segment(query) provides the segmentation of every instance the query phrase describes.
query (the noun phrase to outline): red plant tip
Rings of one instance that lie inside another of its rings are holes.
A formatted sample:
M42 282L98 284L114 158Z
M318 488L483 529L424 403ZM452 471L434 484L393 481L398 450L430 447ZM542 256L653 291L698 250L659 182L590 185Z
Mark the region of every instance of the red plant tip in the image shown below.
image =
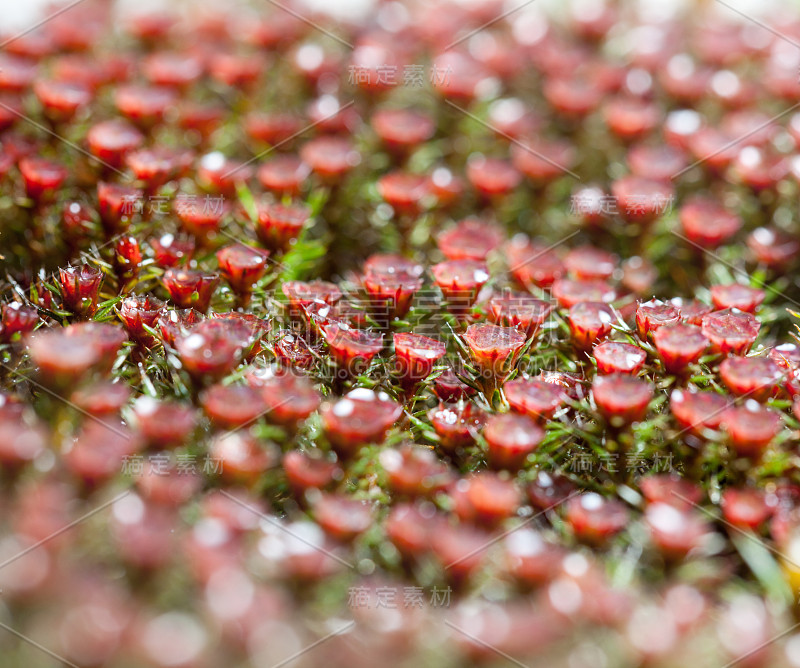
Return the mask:
M495 158L488 158L479 154L473 154L468 158L466 171L468 180L480 195L487 198L503 196L512 192L522 181L522 175L509 161Z
M432 271L436 284L441 290L451 312L461 314L466 313L475 301L480 290L489 278L488 268L482 262L470 260L452 260L433 265Z
M447 367L433 382L433 391L440 400L449 403L456 402L474 395L477 391L465 383L455 374L451 367Z
M570 307L568 315L569 326L573 342L578 349L585 351L590 351L594 345L609 335L617 319L612 308L605 303L592 301L581 301Z
M311 210L304 205L296 204L288 206L280 204L267 204L258 207L258 218L256 232L261 242L269 248L280 251L285 251L300 234L310 220Z
M109 183L100 181L97 185L98 209L103 223L107 230L113 232L126 228L135 215L143 212L143 194L141 190L133 187Z
M225 432L220 434L213 439L209 447L209 455L215 460L219 461L223 478L230 483L235 483L251 486L256 484L263 474L277 463L277 456L274 450L264 448L257 439L243 430L233 432Z
M100 329L86 330L73 325L63 329L40 330L29 334L26 340L28 351L40 377L45 384L57 387L73 386L93 368L98 369L109 357L113 358L124 340L124 334L109 325L102 325ZM116 338L112 341L110 337L104 341L102 337L109 336L104 330L108 327L113 331Z
M293 318L306 317L306 308L317 302L331 306L335 305L342 298L342 292L336 284L319 280L309 282L299 281L285 281L281 287L282 291L289 301L290 312Z
M260 392L265 405L265 409L270 421L294 430L300 422L306 419L318 408L321 401L321 395L314 387L310 379L306 376L281 367L273 368L268 367L248 375L246 379L249 384Z
M46 116L54 122L59 123L68 121L74 117L78 110L86 106L91 102L92 94L88 87L78 82L47 80L39 79L34 85L34 91L43 109Z
M178 52L163 51L154 53L146 57L142 64L142 73L153 85L180 88L184 88L193 83L203 75L205 69L203 63L199 57Z
M701 196L696 196L688 200L680 209L680 221L685 235L693 243L706 248L713 249L728 241L738 232L742 225L742 220L735 214L727 210L713 199Z
M394 335L394 343L397 371L400 377L400 383L407 387L412 387L429 376L434 366L446 354L446 346L440 341L421 335L410 333L399 333Z
M611 277L617 267L617 260L614 255L601 249L590 246L583 246L571 250L564 258L564 264L571 277L580 280L591 280L595 279L604 280Z
M258 169L257 176L263 187L278 196L298 196L310 173L310 167L303 162L299 157L291 155L283 155L275 157L264 163Z
M711 391L693 392L682 390L676 390L671 394L670 408L673 415L682 427L702 436L704 430L709 429L715 430L719 428L723 419L724 411L731 405L726 396Z
M237 185L246 182L252 175L253 169L246 163L228 159L220 151L215 151L202 156L197 167L197 180L203 189L232 198L237 197Z
M310 166L312 170L325 180L329 182L334 182L361 162L361 156L348 139L330 136L322 136L311 140L301 147L300 156L303 161Z
M395 494L410 497L427 497L444 490L452 481L453 477L447 465L439 460L433 450L409 444L395 449L385 449L380 454L379 461L387 476L387 482L390 488Z
M671 206L675 197L673 187L663 182L649 180L634 176L627 176L612 182L612 192L616 200L619 213L629 222L642 225L649 224L666 212Z
M679 323L681 314L680 309L673 304L664 302L657 300L653 300L639 304L636 311L636 322L639 335L642 340L647 340L648 334L655 333L661 326Z
M665 145L638 144L631 147L628 151L626 158L632 174L645 179L657 181L667 181L687 166L687 157L685 151L673 146Z
M200 397L200 404L214 425L223 429L234 429L247 426L252 424L265 413L266 405L261 395L256 389L243 385L226 385L216 384L204 391Z
M117 89L114 96L114 102L118 110L136 125L145 128L150 128L161 122L168 109L175 106L178 98L176 92L168 88L152 86L132 85L125 85Z
M185 370L196 380L212 379L220 379L235 368L241 360L244 352L253 343L233 321L219 320L206 320L197 324L189 331L176 336L174 344Z
M122 300L118 309L118 314L131 338L147 348L152 347L156 342L156 337L144 328L156 329L159 318L165 310L165 304L152 296L132 296Z
M15 342L34 330L39 321L39 317L37 309L33 307L26 306L18 302L11 302L2 305L2 315L0 319L2 326L0 329L0 339L4 343L10 343Z
M87 134L87 142L91 153L103 163L115 168L122 167L126 155L130 152L141 147L144 142L144 137L138 129L123 120L111 120L99 123L91 127Z
M172 301L180 308L192 308L201 313L207 312L212 298L220 279L217 274L202 271L176 268L168 268L162 277L162 281L169 294Z
M656 104L642 98L625 96L613 98L604 106L604 118L610 130L621 139L629 142L643 138L653 130L662 121L662 111Z
M293 449L284 456L282 465L289 483L297 495L302 495L307 489L322 489L342 477L342 471L337 463L321 457L316 457L311 453L304 453Z
M711 343L715 351L724 354L744 355L749 351L758 336L760 328L760 323L753 315L733 309L727 309L702 316L702 333Z
M723 516L726 521L738 528L753 531L757 531L774 512L774 507L769 504L767 497L763 490L751 488L729 488L723 491L720 501Z
M746 357L730 356L721 363L719 370L720 376L724 384L732 393L751 397L757 401L763 401L776 394L782 381L786 375L774 361L767 357Z
M525 334L514 328L508 327L502 327L487 323L478 323L469 326L463 336L464 341L469 349L471 359L481 371L483 376L491 379L500 380L504 379L512 369L520 352L527 341Z
M504 385L504 392L510 407L514 410L540 420L549 420L561 408L566 404L567 396L563 389L556 384L534 379L515 379Z
M174 179L184 176L191 166L194 158L192 152L162 147L135 150L127 154L124 162L133 173L136 179L142 182L151 191L156 189Z
M67 179L68 171L64 166L54 162L38 158L26 157L20 161L18 166L23 179L26 195L29 199L40 202L52 200L57 191Z
M702 325L702 318L714 311L713 307L697 300L685 300L681 298L674 298L669 301L672 305L679 309L682 323L700 326Z
M507 244L505 249L510 273L518 284L527 289L533 285L543 288L547 288L566 273L566 267L555 251L532 242L523 235L517 235ZM566 307L572 304L561 304Z
M330 322L320 325L321 332L338 367L340 376L349 378L365 371L373 357L383 349L383 334L352 328L345 323Z
M539 140L535 141L527 141L522 145L515 143L511 148L512 163L521 172L536 186L548 183L564 175L564 170L569 169L575 164L577 154L571 142L556 140L551 141Z
M140 246L138 240L132 236L122 236L115 245L115 265L119 276L130 278L136 275L143 258Z
M318 525L333 538L339 541L351 541L369 529L374 520L372 511L367 502L338 495L324 493L313 503L313 515Z
M245 129L249 136L256 140L266 144L275 145L285 143L300 131L304 123L302 119L294 115L283 113L257 113L249 113L245 120Z
M581 302L598 302L611 303L618 297L614 288L606 282L601 280L582 280L559 278L552 283L552 293L561 308L568 309Z
M65 269L59 269L59 282L63 305L69 310L81 317L89 317L96 311L98 298L103 278L102 270L86 265L78 267L69 267Z
M216 255L221 274L235 292L242 295L250 294L254 285L266 274L269 252L240 244L236 244L217 251Z
M455 513L463 520L489 526L494 526L516 513L521 501L520 492L513 480L505 479L495 472L482 471L476 474L456 481L451 490Z
M763 301L766 293L762 290L739 284L716 285L710 288L712 300L716 308L720 310L734 308L747 313L754 313L757 308Z
M435 195L438 207L446 208L458 201L465 191L465 185L463 179L455 175L448 168L439 166L435 168L429 176L429 183L431 192Z
M536 298L528 293L520 292L504 291L501 295L493 296L488 303L488 314L491 321L497 325L514 327L525 333L528 338L535 336L539 331L553 310L553 305L545 301Z
M399 255L385 254L372 255L365 263L362 283L370 298L370 307L374 317L380 322L387 324L391 319L404 316L410 308L413 297L422 285L421 275L423 271L422 266Z
M619 501L612 499L606 499L595 492L588 492L567 500L565 518L578 539L594 545L602 545L606 543L614 536L624 529L629 520L629 513L626 507Z
M109 381L101 381L79 389L70 395L70 400L81 409L94 416L109 416L118 415L120 411L127 403L131 395L131 390L126 384Z
M651 539L666 560L682 560L692 551L701 547L710 533L709 525L704 519L690 510L678 508L673 505L664 503L655 503L648 506L645 512L645 523L650 533Z
M597 364L597 373L604 375L616 373L624 373L636 376L642 369L647 357L646 353L640 347L627 343L606 341L595 347L592 351Z
M748 248L757 261L774 269L783 269L795 258L800 250L800 243L791 235L783 231L764 227L759 227L750 234L747 239Z
M309 369L313 367L319 357L319 351L314 349L303 337L287 331L279 333L277 338L273 343L273 349L278 363L285 367L301 369Z
M361 446L370 443L380 444L384 439L387 431L402 415L402 407L384 393L358 387L337 401L322 405L321 413L324 431L332 446L343 456L353 456Z
M680 374L690 365L696 362L707 348L710 342L701 329L695 325L671 324L657 328L653 336L653 341L667 372L674 374Z
M671 505L685 509L699 503L703 496L703 491L695 482L673 473L659 473L644 477L639 483L641 491L648 504L661 503Z
M488 444L487 457L491 468L500 469L517 470L523 466L528 456L535 451L539 444L544 439L545 431L529 416L516 413L508 413L492 416L485 425L484 436Z
M151 239L149 244L153 251L156 264L161 267L166 269L188 261L191 257L195 248L195 242L193 238L189 237L177 237L172 234L165 234L160 237Z
M150 445L159 448L174 448L183 444L195 428L197 420L196 414L192 407L178 402L158 400L143 395L135 401L133 408L136 425L139 431Z
M422 201L429 193L429 183L426 177L419 175L402 172L392 172L381 177L376 184L378 193L386 203L390 205L395 212L401 215L414 215L420 210Z
M503 232L495 225L476 218L468 218L459 222L453 227L440 233L436 238L436 242L439 249L448 260L463 260L484 261L489 253L497 248L502 244L504 237Z
M592 391L595 404L599 412L614 426L620 426L643 420L646 413L648 405L654 394L653 386L647 381L625 374L612 374L596 377L592 384Z
M372 116L370 120L372 126L381 141L391 150L398 152L405 152L431 138L435 131L435 125L433 119L426 114L408 109L379 109Z
M460 450L469 446L474 443L477 433L481 429L487 418L486 414L472 403L461 401L455 404L440 404L438 408L431 409L429 415L432 425L438 436L441 449L448 454L457 454Z
M727 409L724 413L722 421L722 426L727 433L732 447L741 456L758 458L769 445L781 429L782 421L780 414L763 406L753 399L747 399L744 405Z

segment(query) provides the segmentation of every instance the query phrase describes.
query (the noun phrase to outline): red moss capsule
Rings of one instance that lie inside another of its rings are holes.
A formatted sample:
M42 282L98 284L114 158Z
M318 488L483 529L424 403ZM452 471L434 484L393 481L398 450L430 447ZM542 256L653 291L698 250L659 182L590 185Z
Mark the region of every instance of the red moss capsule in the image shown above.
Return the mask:
M572 278L583 280L599 279L604 280L610 278L616 269L616 258L610 253L604 250L590 246L582 246L571 250L564 258L565 267Z
M673 415L682 427L701 435L704 429L718 429L722 422L724 411L732 404L726 396L713 391L704 391L700 392L694 391L676 390L671 394L670 408Z
M370 443L382 443L388 430L402 416L402 407L391 399L384 393L379 393L363 388L357 388L337 401L323 405L321 413L325 434L335 449L344 456L353 455L363 445Z
M769 505L767 496L763 490L751 488L729 488L723 491L720 501L723 516L726 521L738 528L752 531L756 531L770 518L775 508Z
M590 80L582 76L563 78L559 76L545 78L542 92L548 103L559 113L571 118L581 118L592 112L601 102L603 95L603 90L598 86L598 82Z
M155 263L162 268L169 268L188 261L191 257L195 248L195 243L193 237L183 237L170 234L164 234L163 236L151 239L149 242L154 254Z
M657 329L653 336L654 344L668 373L679 374L685 371L687 367L697 361L709 345L709 341L700 328L694 325L670 324Z
M405 445L395 449L388 449L381 452L380 457L380 463L386 473L388 486L394 494L410 497L427 497L445 489L452 481L453 477L447 465L439 460L435 453L430 449L413 445Z
M702 332L710 341L715 351L725 354L730 353L738 355L745 355L757 338L760 328L760 323L753 315L733 309L729 309L708 314L702 318Z
M462 520L490 526L494 526L515 514L520 504L521 499L520 491L512 480L504 479L494 472L483 471L468 477L462 478L453 485L450 492L454 505L454 511Z
M433 527L439 524L434 520L442 520L432 510L409 503L401 503L392 507L384 524L387 537L403 556L410 558L420 557L430 549L430 540L433 533Z
M379 194L397 213L405 215L413 215L419 212L421 206L421 202L429 192L429 181L423 176L404 172L394 171L381 177L377 182L376 187Z
M529 288L533 285L546 289L567 272L563 262L553 250L532 242L526 236L515 236L505 248L510 272L514 278L522 287Z
M335 181L360 163L361 157L348 139L328 136L321 136L308 142L301 148L300 157L314 172L327 181Z
M3 54L0 58L0 91L20 93L30 88L33 84L36 78L38 70L38 65L34 61L24 58Z
M54 122L58 123L68 121L74 117L77 112L91 102L92 95L89 88L78 82L47 80L39 79L34 85L34 91L41 105L46 116Z
M479 194L485 197L496 197L509 194L519 185L522 179L522 175L509 161L493 158L488 158L481 155L471 155L467 163L467 178Z
M369 306L377 322L386 323L395 318L400 318L407 314L411 306L413 297L422 286L421 272L422 267L399 256L381 255L383 256L372 256L372 262L365 263L365 273L361 282L369 297Z
M220 463L223 478L226 482L248 485L255 485L263 474L277 464L277 455L274 450L265 448L257 439L247 434L244 429L239 431L221 433L213 439L209 447L209 456Z
M445 208L449 207L455 203L461 197L465 191L466 187L463 179L456 175L449 169L445 167L436 167L429 176L429 186L432 193L436 198L437 207Z
M265 251L241 244L237 244L220 249L216 254L221 274L235 292L244 295L249 295L255 283L261 279L266 272L269 253Z
M267 204L258 207L258 218L256 231L261 242L269 248L281 251L286 250L289 246L300 234L309 221L311 213L309 208L300 204L291 205L273 204Z
M175 179L185 175L191 166L194 158L192 152L163 147L158 147L149 149L139 149L129 152L125 158L125 163L133 173L136 179L142 182L148 190L152 191Z
M302 130L304 123L302 119L292 114L277 112L273 113L255 112L247 115L244 120L245 130L250 137L257 141L272 145L285 142Z
M486 414L471 403L461 401L456 404L440 404L438 408L432 409L429 414L430 421L439 438L440 446L443 451L449 454L456 454L459 450L472 445L478 432L482 427L487 418Z
M661 326L675 324L680 321L680 310L674 305L670 303L657 300L651 300L651 301L639 304L636 311L636 320L637 328L640 338L646 340L649 334L656 332Z
M583 301L573 305L569 310L568 318L570 330L573 342L580 350L589 351L597 343L608 336L616 319L614 312L607 304L601 302Z
M204 65L200 58L190 53L167 51L161 51L148 55L144 60L141 67L143 75L148 79L150 83L159 86L182 88L186 88L199 79L204 74Z
M641 98L631 97L618 97L612 99L603 106L604 119L611 132L624 141L633 141L645 137L655 129L662 120L662 111L657 105L650 101Z
M158 400L144 396L136 400L133 409L137 428L149 445L159 448L174 448L183 444L195 428L197 420L195 412L191 406L177 402L171 401Z
M116 168L122 167L126 154L142 146L145 137L133 126L122 120L112 120L99 123L91 127L87 134L87 143L92 154L104 163Z
M721 363L719 370L720 376L724 384L733 394L749 396L758 401L764 401L777 392L785 375L774 361L766 357L746 357L730 356Z
M592 352L597 362L597 374L625 373L637 376L642 369L647 357L645 351L634 345L622 342L614 342L606 341L595 347Z
M481 262L469 260L452 260L433 265L432 271L436 284L441 290L448 303L448 309L454 313L463 313L467 312L476 299L480 290L490 277L486 265Z
M734 284L718 285L712 286L710 290L713 303L716 308L720 310L727 309L737 309L746 313L754 313L765 297L765 291L744 285L733 283Z
M294 450L285 455L282 462L284 471L291 486L297 495L302 495L306 490L325 488L343 474L337 463L321 457L314 457L310 454Z
M2 315L0 318L1 327L0 328L0 339L5 343L10 343L15 342L34 330L39 320L38 312L35 308L26 306L18 302L11 302L2 305Z
M212 78L229 87L248 89L254 86L265 69L264 58L222 51L217 51L208 63L209 73Z
M648 475L640 480L639 485L642 493L648 504L666 504L681 508L688 508L699 503L704 495L702 489L697 483L673 473L657 473L659 474Z
M594 545L603 545L625 528L630 518L629 513L622 503L614 499L607 499L593 492L589 492L570 499L566 503L566 519L576 536L581 540Z
M264 402L267 416L270 421L291 429L295 429L299 423L307 418L318 409L321 401L321 396L308 377L299 373L278 367L280 368L268 368L252 373L247 376L248 383L259 391Z
M364 372L371 361L383 348L383 334L352 328L345 323L330 322L320 325L320 330L339 369L339 373L343 374L348 377Z
M189 332L176 337L175 346L184 368L194 377L200 381L206 378L219 379L234 369L242 359L244 352L252 343L234 323L223 320L206 320L195 325Z
M107 418L104 420L90 420L85 422L82 428L63 455L66 469L89 485L97 485L106 482L118 474L124 461L139 450L141 443L135 434L118 420Z
M45 159L27 157L20 161L18 167L23 179L27 197L37 202L42 202L52 200L56 193L66 180L68 175L67 169L59 164Z
M109 416L119 414L120 410L126 405L131 395L131 389L126 385L109 381L101 381L77 390L70 395L70 400L77 406L91 415L100 416Z
M512 164L535 185L545 184L564 176L576 161L576 154L573 146L566 141L554 140L549 141L539 139L535 140L526 140L519 144L515 143L511 148L511 154Z
M371 125L380 139L390 150L403 152L423 143L432 137L435 131L435 125L433 119L426 114L409 109L382 109L375 112L371 119Z
M224 385L218 384L212 386L203 392L200 398L200 404L214 425L224 429L232 429L249 426L265 413L266 404L261 395L257 390L248 386L238 385Z
M323 494L314 502L312 511L315 520L330 536L339 541L350 541L370 528L374 520L371 508L366 502L339 495Z
M501 380L509 373L526 341L526 335L514 328L499 326L487 323L477 323L469 326L463 336L465 342L469 349L471 359L481 371L483 376Z
M175 309L167 311L159 318L157 322L161 337L165 345L174 346L176 339L188 333L196 324L202 320L203 316L193 309Z
M673 176L682 171L687 165L686 153L679 148L666 144L662 145L638 144L629 149L626 158L628 164L633 175L649 180L662 181L671 180Z
M66 330L52 329L32 333L26 340L29 355L36 366L40 378L46 385L59 387L74 385L102 360L102 354L91 337L72 333Z
M131 338L145 347L152 347L156 342L156 337L144 328L156 329L158 320L164 312L165 306L163 302L151 296L131 296L122 300L118 309L118 314Z
M624 374L611 374L604 376L597 376L592 384L592 391L595 403L600 413L613 424L628 424L642 420L646 414L647 408L654 392L652 385L644 380Z
M742 225L742 221L740 217L726 209L713 198L701 196L691 198L681 206L679 218L685 235L692 242L704 248L715 248L727 242L738 232Z
M493 415L487 422L484 429L484 436L488 445L487 456L491 468L500 469L517 470L523 466L527 457L537 449L545 434L544 430L529 416L513 413Z
M439 249L448 260L466 260L483 261L491 251L500 246L503 240L502 231L495 225L476 218L468 218L459 222L453 227L437 235L436 242Z
M787 176L790 170L790 163L784 156L768 149L763 149L752 145L743 147L738 153L732 165L731 172L734 178L756 191L772 189Z
M396 367L402 384L407 387L412 387L429 376L434 366L446 354L446 346L440 341L421 335L410 333L397 333L393 338L396 360Z
M772 268L781 269L791 263L797 256L800 249L800 243L790 234L773 228L759 227L748 236L746 244L757 261Z
M700 326L702 325L702 318L714 311L713 307L697 300L686 300L679 298L674 298L669 302L680 310L681 318L682 323Z
M237 197L237 186L246 182L251 178L253 170L248 163L229 159L219 152L215 151L202 156L197 166L197 182L205 190L233 199Z
M772 410L762 406L756 400L748 399L743 406L729 408L723 413L722 426L727 433L732 447L740 456L759 457L781 430L782 422L781 415Z
M504 385L504 392L510 407L517 412L525 414L537 419L546 420L551 418L561 408L566 404L567 396L563 389L555 384L535 379L515 379Z
M579 280L564 278L559 278L552 283L552 293L561 308L568 309L581 302L600 302L609 303L614 301L617 296L615 289L605 281L595 280Z
M301 189L310 174L310 167L303 162L299 157L292 155L281 155L271 159L260 166L257 173L258 178L265 189L269 190L279 196L287 195L294 196L299 195Z
M109 231L113 232L125 229L136 215L143 212L144 201L142 191L134 187L109 183L100 181L97 185L98 209L104 227Z
M138 274L140 265L143 259L141 248L137 239L132 236L121 236L114 246L114 263L116 272L121 282L134 277Z
M682 560L691 552L700 547L710 533L710 527L704 519L690 510L680 509L672 505L657 503L648 506L645 512L645 523L650 533L650 538L666 560Z
M164 87L132 85L126 85L117 89L114 96L114 102L118 110L131 121L139 126L149 128L161 122L167 110L175 105L177 98L175 91Z
M500 295L492 297L488 303L489 318L497 325L514 327L525 333L528 338L536 335L554 308L551 303L532 297L529 293L505 291Z
M59 282L63 304L68 309L77 315L84 317L92 316L97 307L97 302L103 278L102 270L86 265L78 267L69 267L65 269L59 269Z
M180 308L192 308L202 313L207 312L212 298L220 279L217 274L195 270L170 268L163 274L162 281L169 294L172 301Z
M205 104L188 101L181 104L179 108L179 116L178 123L181 128L196 133L199 135L201 142L205 142L221 124L226 112L223 106L217 105Z
M629 222L642 225L649 224L669 210L674 200L674 191L671 185L663 182L649 180L634 176L627 176L614 181L612 185L612 191L617 203L619 213Z
M568 478L557 472L549 473L541 469L526 490L532 506L541 511L552 509L560 505L576 492L575 486Z

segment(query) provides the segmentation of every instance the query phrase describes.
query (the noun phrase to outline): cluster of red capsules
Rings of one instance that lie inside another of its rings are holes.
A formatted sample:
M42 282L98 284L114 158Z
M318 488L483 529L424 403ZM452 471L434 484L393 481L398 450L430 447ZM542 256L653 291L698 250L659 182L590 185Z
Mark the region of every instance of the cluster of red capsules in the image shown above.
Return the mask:
M558 20L532 9L507 11L495 0L465 4L378 2L367 20L340 23L279 3L184 16L149 13L114 19L106 2L87 0L0 44L0 247L4 269L0 337L0 502L6 510L0 542L0 584L18 643L7 655L22 665L42 665L43 651L72 666L320 665L471 665L500 658L576 666L667 666L706 657L749 665L800 666L800 640L788 621L800 581L800 496L796 452L800 415L800 351L795 330L800 119L800 21L750 21L706 10L668 17L610 2L571 2Z

